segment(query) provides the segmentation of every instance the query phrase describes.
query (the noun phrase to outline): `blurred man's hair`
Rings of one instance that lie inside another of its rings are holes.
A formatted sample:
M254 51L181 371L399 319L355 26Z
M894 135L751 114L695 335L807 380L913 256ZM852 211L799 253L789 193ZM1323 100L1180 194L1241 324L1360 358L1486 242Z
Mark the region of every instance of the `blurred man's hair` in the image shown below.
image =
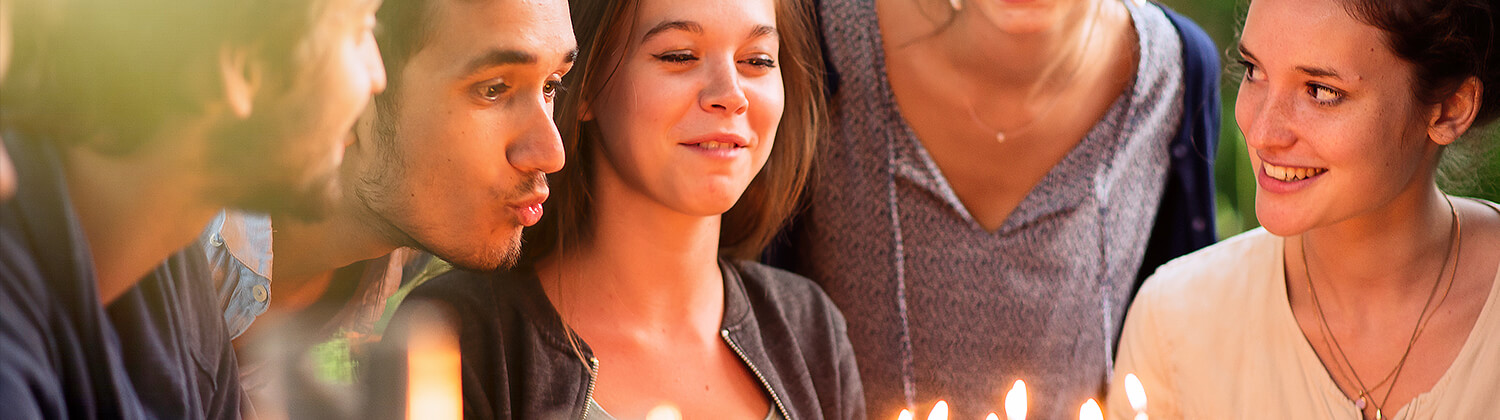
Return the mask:
M207 103L224 98L218 62L226 45L243 49L257 70L259 91L256 102L290 85L311 59L326 52L325 32L338 29L324 23L332 4L340 0L21 0L15 21L15 55L9 81L0 92L0 114L6 125L55 141L112 155L130 155L173 119L202 114Z

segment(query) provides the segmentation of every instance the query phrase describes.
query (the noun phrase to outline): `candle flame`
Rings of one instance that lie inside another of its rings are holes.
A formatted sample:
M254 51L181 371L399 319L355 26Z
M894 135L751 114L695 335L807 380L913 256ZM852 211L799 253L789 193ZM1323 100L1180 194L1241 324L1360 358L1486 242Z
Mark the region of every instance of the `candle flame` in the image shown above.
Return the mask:
M1146 411L1147 399L1143 385L1136 375L1132 373L1126 375L1124 381L1125 391L1128 399L1133 410L1139 413Z
M671 404L663 404L649 410L645 418L647 420L682 420L683 417L680 411Z
M934 406L932 410L928 415L927 420L948 420L948 406L945 401L939 400Z
M997 415L995 413L991 412L987 416L985 420L999 420Z
M1007 394L1004 402L1004 406L1007 416L1007 420L1024 420L1027 414L1028 408L1027 393L1024 381L1017 380L1011 389Z
M1080 408L1080 420L1103 420L1103 416L1102 409L1094 399L1090 399Z
M413 326L408 345L408 386L407 419L458 419L462 417L461 361L457 331L437 314L418 309L412 316Z
M906 409L902 409L898 416L898 420L913 420L914 417L912 412Z

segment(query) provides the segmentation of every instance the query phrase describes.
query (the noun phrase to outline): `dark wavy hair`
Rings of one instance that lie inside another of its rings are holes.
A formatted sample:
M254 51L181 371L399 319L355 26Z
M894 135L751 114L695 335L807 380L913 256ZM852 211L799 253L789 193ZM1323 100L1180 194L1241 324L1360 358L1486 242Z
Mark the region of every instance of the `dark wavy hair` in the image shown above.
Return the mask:
M1496 54L1496 0L1345 0L1344 5L1351 16L1384 32L1387 46L1399 57L1412 64L1415 69L1414 80L1415 96L1427 104L1436 104L1453 94L1468 77L1477 77L1484 87L1481 107L1475 121L1475 126L1488 124L1500 116L1500 54Z
M743 259L755 258L793 214L808 180L817 139L827 117L823 82L825 75L811 4L805 0L775 0L775 14L786 103L769 159L734 206L724 214L720 234L720 255ZM553 189L540 224L526 230L522 264L530 264L565 247L587 243L592 237L590 217L596 212L590 195L595 171L590 164L590 156L597 150L600 134L595 121L580 121L581 105L595 100L620 64L607 58L625 46L632 26L640 4L635 0L569 0L580 56L573 69L564 79L567 94L557 102L556 119L567 157L564 169L548 177Z
M1496 14L1500 2L1492 0L1344 0L1345 9L1354 18L1382 30L1386 46L1398 56L1413 66L1413 96L1424 104L1431 105L1439 103L1456 92L1469 77L1477 77L1483 87L1481 101L1472 127L1458 142L1444 148L1436 173L1437 179L1444 190L1465 195L1500 197L1500 183L1484 176L1486 166L1492 172L1498 157L1494 129L1488 126L1500 116L1500 53L1497 49L1497 29Z

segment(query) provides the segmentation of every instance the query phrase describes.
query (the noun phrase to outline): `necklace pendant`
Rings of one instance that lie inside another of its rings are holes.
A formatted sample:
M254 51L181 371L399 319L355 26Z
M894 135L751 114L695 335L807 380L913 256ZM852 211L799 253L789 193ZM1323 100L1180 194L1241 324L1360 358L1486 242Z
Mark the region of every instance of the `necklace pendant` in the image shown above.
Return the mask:
M1366 408L1366 403L1365 398L1361 397L1354 402L1355 405L1358 409L1363 410Z
M1383 413L1380 411L1382 410L1377 410L1375 417L1376 420L1383 420Z
M997 132L995 136L997 143L1001 143L1005 142L1006 138L1006 136L1004 132Z

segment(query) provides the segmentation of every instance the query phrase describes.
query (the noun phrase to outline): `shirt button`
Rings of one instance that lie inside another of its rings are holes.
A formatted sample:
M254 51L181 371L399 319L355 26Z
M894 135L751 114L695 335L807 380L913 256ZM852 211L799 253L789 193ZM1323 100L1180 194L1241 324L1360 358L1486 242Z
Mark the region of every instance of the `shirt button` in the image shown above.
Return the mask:
M220 234L216 233L211 236L210 241L211 245L215 247L219 247L224 245L224 242Z
M267 288L263 285L255 285L252 289L254 299L258 302L266 302L268 297L268 293Z

